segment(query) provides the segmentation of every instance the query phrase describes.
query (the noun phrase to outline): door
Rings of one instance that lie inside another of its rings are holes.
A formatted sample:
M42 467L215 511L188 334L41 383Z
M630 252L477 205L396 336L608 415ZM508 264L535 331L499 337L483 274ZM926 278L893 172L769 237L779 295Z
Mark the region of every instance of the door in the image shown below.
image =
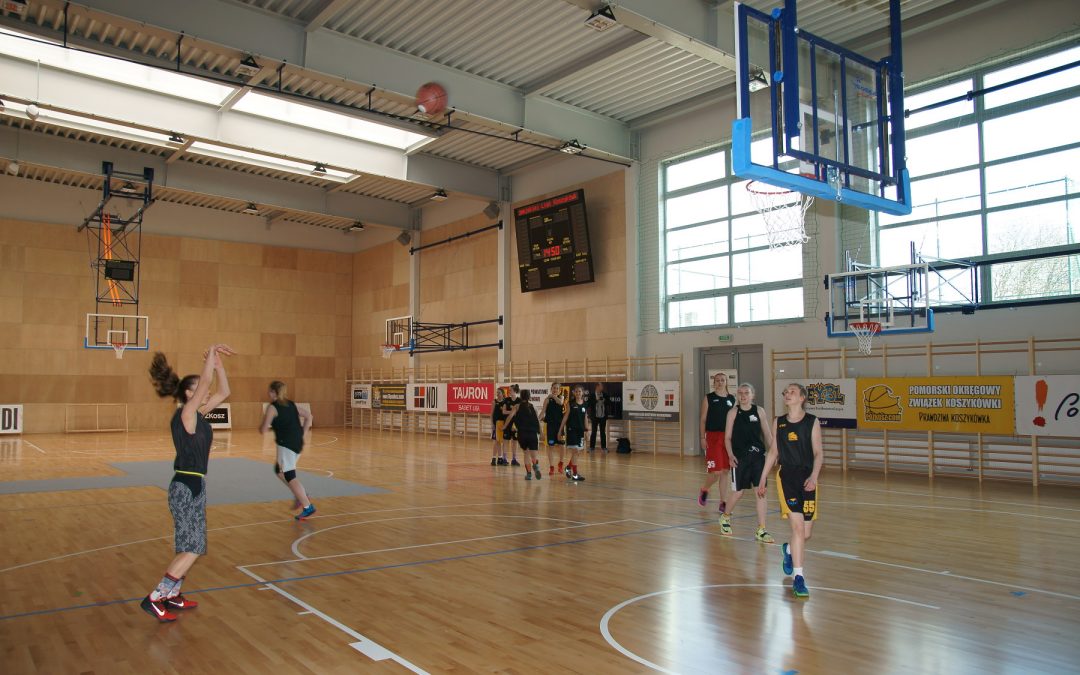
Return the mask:
M763 359L763 345L757 344L704 348L700 350L700 367L697 372L701 373L695 384L697 395L695 407L691 412L696 436L701 401L708 392L712 390L711 377L718 369L729 373L729 393L734 395L739 384L749 382L755 389L755 401L771 409L765 386Z

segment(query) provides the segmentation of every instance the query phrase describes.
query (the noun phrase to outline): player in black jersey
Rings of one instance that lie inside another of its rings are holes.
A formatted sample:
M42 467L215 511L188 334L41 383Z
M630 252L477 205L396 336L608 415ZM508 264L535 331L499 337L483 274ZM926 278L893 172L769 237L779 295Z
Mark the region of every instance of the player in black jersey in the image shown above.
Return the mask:
M549 463L549 475L554 475L556 471L553 456L553 448L559 447L558 471L562 473L564 465L563 457L563 450L560 443L561 427L562 421L565 415L562 388L559 383L553 383L549 393L545 398L541 406L543 413L546 432L547 448L547 455Z
M711 486L716 483L721 476L725 476L731 467L724 440L728 413L735 405L735 398L728 393L728 377L724 372L717 372L712 379L713 391L707 394L703 400L700 413L700 433L702 444L705 450L707 478L699 493L698 503L701 508L705 506ZM730 489L729 481L724 480L720 482L720 497L719 512L725 513L727 494Z
M513 423L518 433L518 443L523 451L526 464L525 480L532 480L534 475L536 480L540 480L542 476L538 461L538 449L540 426L540 422L535 409L530 402L531 395L528 389L520 392L519 404L511 411L507 419L507 424Z
M793 591L796 597L808 597L803 571L805 544L811 537L813 521L817 519L817 483L823 460L820 424L816 417L804 410L807 393L803 385L792 383L783 390L783 398L787 413L775 419L773 430L773 446L769 451L759 481L757 493L759 497L764 496L767 474L774 464L779 464L778 485L782 516L789 519L792 534L790 542L782 545L784 575L794 574Z
M294 517L298 520L305 520L317 512L296 473L297 464L312 423L311 412L300 408L287 397L287 388L284 382L275 380L269 384L268 395L270 403L266 409L259 433L265 434L273 428L277 450L275 472L295 498L294 507L302 512Z
M566 477L576 481L583 481L584 477L579 474L576 459L578 453L584 450L584 440L589 431L589 423L588 406L584 399L584 391L582 385L575 385L573 391L573 399L569 403L560 425L560 434L565 433L565 439L570 455L565 471Z
M772 443L772 432L767 421L768 414L765 408L754 403L755 390L750 383L741 383L736 394L738 405L729 412L726 424L725 446L735 474L735 489L728 502L726 512L720 516L721 534L732 535L730 515L745 490L756 488L765 462L766 452ZM764 543L775 543L773 537L766 531L766 518L767 508L765 495L756 498L758 524L756 539Z
M496 387L491 416L492 422L492 437L493 443L491 463L492 466L501 465L506 465L505 450L503 435L503 430L506 414L502 405L504 398L504 394L501 388Z

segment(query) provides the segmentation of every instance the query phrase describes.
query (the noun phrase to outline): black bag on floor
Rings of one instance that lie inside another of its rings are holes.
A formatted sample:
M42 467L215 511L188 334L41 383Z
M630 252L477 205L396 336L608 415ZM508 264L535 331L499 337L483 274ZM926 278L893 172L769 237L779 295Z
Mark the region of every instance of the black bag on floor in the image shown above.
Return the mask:
M620 454L628 454L632 452L631 444L630 443L630 439L622 437L624 438L617 438L617 447L616 452Z

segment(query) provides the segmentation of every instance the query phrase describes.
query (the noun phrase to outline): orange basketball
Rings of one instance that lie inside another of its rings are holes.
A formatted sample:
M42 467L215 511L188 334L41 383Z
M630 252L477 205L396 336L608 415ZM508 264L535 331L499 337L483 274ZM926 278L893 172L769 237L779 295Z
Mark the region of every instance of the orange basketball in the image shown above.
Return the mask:
M419 111L430 116L436 115L442 112L447 108L448 100L448 96L444 87L437 83L431 82L421 85L416 94L416 105Z

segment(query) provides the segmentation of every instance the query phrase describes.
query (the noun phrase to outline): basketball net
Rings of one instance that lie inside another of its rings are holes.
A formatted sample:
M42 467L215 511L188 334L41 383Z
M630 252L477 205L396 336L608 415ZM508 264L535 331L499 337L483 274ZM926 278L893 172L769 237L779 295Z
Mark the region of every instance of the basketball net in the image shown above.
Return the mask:
M806 212L814 200L814 195L807 195L759 181L750 181L745 187L757 211L761 214L766 225L767 236L770 248L779 248L804 244L809 240L804 224Z
M851 329L859 341L859 351L866 355L871 354L873 338L881 331L881 326L880 322L866 321L854 322L850 324Z
M119 339L121 340L116 340L111 343L114 350L116 354L116 359L122 359L124 351L126 347L126 339Z
M385 359L390 359L394 352L400 348L400 345L388 344L382 344L380 348L381 348L382 356Z

